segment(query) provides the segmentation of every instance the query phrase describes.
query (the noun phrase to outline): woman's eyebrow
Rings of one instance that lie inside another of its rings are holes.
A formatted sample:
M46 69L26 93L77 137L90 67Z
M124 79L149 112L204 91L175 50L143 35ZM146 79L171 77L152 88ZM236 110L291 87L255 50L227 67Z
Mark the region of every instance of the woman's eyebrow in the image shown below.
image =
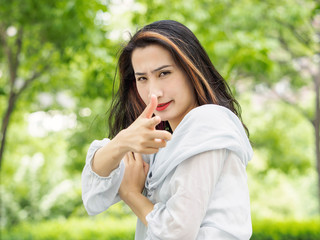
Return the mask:
M164 65L151 71L153 73L158 71L164 68L172 66L173 65ZM135 75L146 75L146 73L144 73L136 72Z

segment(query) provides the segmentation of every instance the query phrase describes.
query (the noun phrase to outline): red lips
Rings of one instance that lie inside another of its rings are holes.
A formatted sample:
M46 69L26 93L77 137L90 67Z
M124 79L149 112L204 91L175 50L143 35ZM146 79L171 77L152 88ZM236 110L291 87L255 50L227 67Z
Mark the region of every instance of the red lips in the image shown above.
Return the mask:
M163 111L164 110L170 105L171 101L170 102L159 104L158 105L156 109L158 111Z

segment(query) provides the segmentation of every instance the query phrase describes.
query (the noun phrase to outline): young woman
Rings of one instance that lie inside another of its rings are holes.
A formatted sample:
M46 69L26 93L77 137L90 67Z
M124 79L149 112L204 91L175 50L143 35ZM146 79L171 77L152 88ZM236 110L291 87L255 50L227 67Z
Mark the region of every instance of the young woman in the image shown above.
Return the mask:
M122 199L138 217L135 239L249 239L252 231L251 224L249 196L247 184L246 166L252 155L252 150L245 128L240 119L239 105L233 97L227 84L214 67L202 46L192 32L185 26L175 21L165 20L147 25L137 32L123 49L119 58L120 86L112 104L109 119L110 139L96 140L90 146L82 176L83 200L85 208L90 215L95 215L105 211L108 207Z

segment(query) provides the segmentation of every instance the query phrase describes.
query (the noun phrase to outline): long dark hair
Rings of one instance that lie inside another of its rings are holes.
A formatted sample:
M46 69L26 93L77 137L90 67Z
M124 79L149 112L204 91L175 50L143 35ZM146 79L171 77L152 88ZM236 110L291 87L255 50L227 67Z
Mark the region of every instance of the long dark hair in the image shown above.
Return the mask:
M215 104L223 106L229 109L241 119L241 109L239 103L235 100L227 83L214 67L206 52L194 34L187 27L180 23L172 20L162 20L150 24L144 27L137 32L123 48L120 54L118 63L120 83L118 91L113 96L109 117L109 137L112 138L117 135L119 131L128 127L142 112L146 106L140 97L137 90L135 78L131 60L132 52L137 48L142 48L152 44L156 44L160 45L169 51L172 55L176 63L185 71L193 85L198 105L211 104ZM161 130L168 124L163 122L156 127ZM244 126L248 134L247 128Z

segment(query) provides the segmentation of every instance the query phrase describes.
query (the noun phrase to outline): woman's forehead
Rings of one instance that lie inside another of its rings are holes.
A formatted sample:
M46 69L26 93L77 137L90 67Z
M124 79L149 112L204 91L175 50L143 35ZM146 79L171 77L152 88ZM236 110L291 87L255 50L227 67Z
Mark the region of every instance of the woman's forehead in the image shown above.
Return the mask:
M143 71L155 69L161 66L168 65L174 65L174 60L170 52L162 46L153 44L142 48L137 48L133 51L131 59L133 67L135 71Z

